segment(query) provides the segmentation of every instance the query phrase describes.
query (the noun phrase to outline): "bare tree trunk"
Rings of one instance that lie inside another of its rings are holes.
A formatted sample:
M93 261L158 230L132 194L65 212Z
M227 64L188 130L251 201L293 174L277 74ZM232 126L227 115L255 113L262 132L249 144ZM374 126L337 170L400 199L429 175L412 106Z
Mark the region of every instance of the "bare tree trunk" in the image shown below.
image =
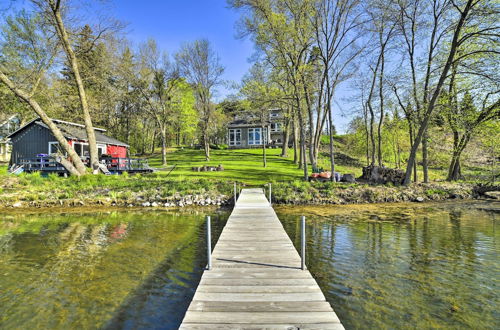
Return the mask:
M20 99L30 106L34 111L49 128L51 132L59 143L60 147L68 154L73 164L69 162L60 163L73 175L79 176L86 173L86 168L79 156L70 145L57 126L47 115L37 102L26 92L16 87L12 81L2 72L0 70L0 80Z
M412 147L414 143L414 129L413 124L410 119L409 122L409 130L410 146ZM418 181L417 164L416 160L413 165L414 170L413 173L413 181L416 182Z
M301 157L303 173L304 177L304 181L308 181L308 175L307 156L307 151L306 153L307 146L306 148L305 133L303 127L301 127Z
M300 134L301 156L301 163L303 171L304 179L304 181L308 181L308 171L307 160L306 141L305 126L304 119L303 119L300 107L298 109L299 124L300 130ZM300 105L300 102L297 102L298 105Z
M374 132L374 126L375 116L374 111L372 105L372 101L373 93L375 86L376 79L381 56L379 55L376 67L373 71L373 76L370 91L367 102L367 106L369 110L370 116L370 127L369 127L371 146L371 165L374 166L375 164L375 160L376 148Z
M153 130L151 131L153 131L151 147L151 154L154 154L156 145L156 141L157 131L155 127L153 125Z
M166 127L162 127L160 130L161 134L162 146L162 165L165 166L167 165L167 160L166 153L167 155L166 131Z
M459 39L461 31L469 14L474 1L475 0L468 0L463 11L461 11L460 19L454 32L450 50L444 67L432 96L428 105L422 122L415 138L415 142L411 149L410 155L403 184L406 185L410 184L413 167L416 161L416 157L417 151L423 136L427 128L430 118L435 107L435 104L440 93L443 85L448 75L448 72L451 66L459 45Z
M210 161L210 145L208 129L210 122L210 112L211 114L210 104L206 104L210 102L211 101L203 99L205 104L202 105L205 107L205 115L204 119L203 136L204 143L205 157L206 161Z
M263 167L266 168L267 166L266 152L266 148L267 134L265 134L264 129L264 125L261 125L262 137L262 149L263 155L262 153L263 159ZM269 133L268 131L267 133Z
M375 141L374 132L374 112L370 102L368 105L368 107L370 111L370 129L369 127L371 146L371 163L370 163L373 167L375 164L376 145Z
M99 161L97 145L94 128L92 122L83 81L80 74L77 58L71 46L68 35L63 22L61 15L59 3L55 3L51 0L49 2L55 21L58 34L68 59L70 63L77 87L81 106L84 119L86 132L89 145L90 157L90 164L96 174L97 172L97 168Z
M448 172L447 181L456 181L462 178L461 172L460 159L461 153L457 151L455 153L454 151L452 158L449 168Z
M295 115L293 117L293 139L294 157L294 161L293 159L294 164L299 164L298 153L298 140L297 123L297 119ZM298 167L301 168L301 166Z
M428 130L426 129L423 135L422 142L422 160L423 176L423 180L424 184L429 182L428 171Z
M283 135L282 139L283 143L282 148L281 157L288 157L288 147L290 131L290 123L291 121L289 117L288 118L289 113L287 113L287 119L286 117L284 123L283 127L284 127L283 131Z
M366 161L367 167L370 163L370 155L369 142L370 134L369 136L368 121L368 116L367 105L365 104L363 104L363 112L365 133L366 139L365 137L366 149Z
M335 170L334 149L333 128L333 122L331 110L330 106L330 102L329 100L328 109L328 114L329 144L330 158L331 170L331 174L330 181L335 182Z
M383 84L383 80L385 64L385 45L383 45L381 51L381 60L380 58L381 64L380 66L379 85L380 111L380 115L378 125L378 164L381 168L383 166L382 151L382 127L384 119L384 105Z
M203 139L205 155L205 159L206 161L210 161L210 145L209 138L207 130L207 127L205 127L205 129L203 133Z

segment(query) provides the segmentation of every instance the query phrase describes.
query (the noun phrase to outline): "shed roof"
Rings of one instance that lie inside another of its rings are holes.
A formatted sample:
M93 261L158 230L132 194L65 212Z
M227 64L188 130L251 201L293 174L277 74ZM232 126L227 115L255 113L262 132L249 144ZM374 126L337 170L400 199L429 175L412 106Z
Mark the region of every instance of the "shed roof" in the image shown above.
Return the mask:
M80 124L64 121L56 119L51 119L58 126L65 138L84 141L88 141L85 126ZM125 143L113 138L102 133L107 130L100 128L94 128L97 143L99 143L115 145L128 147L129 145ZM48 126L44 124L40 118L36 118L8 136L10 138L23 130L27 127L31 125L37 125L49 129Z

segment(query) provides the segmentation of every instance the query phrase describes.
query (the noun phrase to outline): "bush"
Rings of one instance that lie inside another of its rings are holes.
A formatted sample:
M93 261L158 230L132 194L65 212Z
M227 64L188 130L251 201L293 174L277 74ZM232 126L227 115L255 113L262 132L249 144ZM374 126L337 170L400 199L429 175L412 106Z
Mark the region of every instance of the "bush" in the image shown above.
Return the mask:
M226 150L228 149L228 145L226 144L220 144L216 145L211 145L210 148L216 150Z

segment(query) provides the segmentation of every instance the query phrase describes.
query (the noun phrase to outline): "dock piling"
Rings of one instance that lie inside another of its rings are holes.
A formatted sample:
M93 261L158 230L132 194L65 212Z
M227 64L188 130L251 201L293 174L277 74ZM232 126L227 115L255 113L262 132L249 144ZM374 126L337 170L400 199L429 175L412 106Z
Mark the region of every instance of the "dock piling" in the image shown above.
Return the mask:
M305 216L301 216L301 269L304 270L305 268Z
M237 198L237 185L235 181L234 183L234 203L236 206Z
M269 204L271 207L272 203L272 186L270 182L269 184L269 189L268 194Z
M211 217L209 216L206 217L207 227L207 260L208 258L207 266L207 270L211 270L212 266L211 253Z

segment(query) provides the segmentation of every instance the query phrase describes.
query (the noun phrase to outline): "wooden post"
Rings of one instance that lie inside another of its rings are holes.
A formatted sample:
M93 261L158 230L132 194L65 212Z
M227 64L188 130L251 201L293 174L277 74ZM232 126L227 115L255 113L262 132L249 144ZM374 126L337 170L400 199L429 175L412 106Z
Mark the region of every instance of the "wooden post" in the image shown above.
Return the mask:
M209 216L206 217L207 225L207 258L208 256L207 270L211 270L212 265L211 258L211 217Z
M301 269L304 270L305 268L305 216L301 216Z
M272 185L273 184L269 183L269 190L268 194L269 204L271 207L272 203Z
M234 203L236 206L237 198L237 185L235 181L234 183Z

